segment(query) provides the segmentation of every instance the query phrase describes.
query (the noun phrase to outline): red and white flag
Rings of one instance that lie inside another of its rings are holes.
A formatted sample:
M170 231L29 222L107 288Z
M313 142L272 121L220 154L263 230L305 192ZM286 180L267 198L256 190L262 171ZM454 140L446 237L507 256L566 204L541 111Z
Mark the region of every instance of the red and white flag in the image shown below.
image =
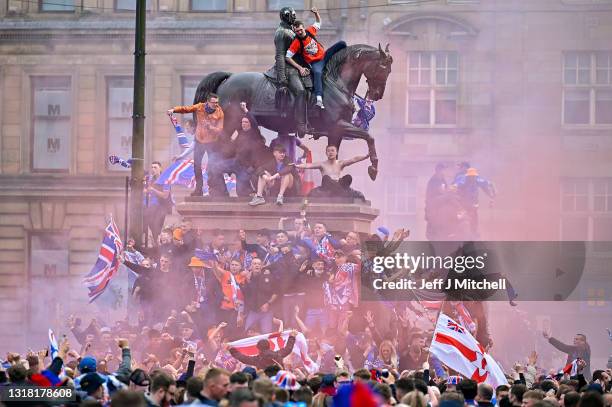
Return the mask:
M267 339L270 345L270 350L277 351L285 347L291 333L290 329L285 331L259 335L242 339L227 344L236 349L241 353L248 356L256 356L259 352L256 345L260 339ZM320 367L308 356L308 345L305 337L300 331L296 337L295 344L293 348L292 353L296 354L302 361L308 373L316 373Z
M468 330L444 314L440 312L430 349L431 353L447 366L463 375L480 383L485 382L489 384L495 388L500 385L508 383L501 369L495 361L485 350L479 342L470 334Z
M310 192L315 186L314 178L312 170L303 170L302 177L302 191L303 196L307 196ZM312 154L311 150L306 153L306 163L311 164L313 161Z
M578 373L578 363L579 359L575 359L570 363L568 364L564 367L563 372L564 374L568 374L571 376L576 376Z

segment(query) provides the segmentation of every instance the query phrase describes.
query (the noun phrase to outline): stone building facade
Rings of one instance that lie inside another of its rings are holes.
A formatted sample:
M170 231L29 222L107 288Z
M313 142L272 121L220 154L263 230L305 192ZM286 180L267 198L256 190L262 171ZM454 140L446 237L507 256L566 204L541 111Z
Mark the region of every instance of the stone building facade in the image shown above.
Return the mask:
M146 164L155 159L167 163L177 150L165 111L172 105L190 102L196 85L204 74L215 71L264 71L273 61L272 34L278 20L275 10L286 3L303 10L316 5L325 11L322 38L326 44L341 38L350 43L389 44L395 62L384 99L378 103L372 130L382 156L380 178L374 183L366 179L365 164L355 166L355 183L381 211L379 225L411 228L414 239L424 239L424 189L437 161L469 161L497 185L500 195L492 209L482 199L481 217L483 237L499 240L612 240L612 30L612 1L576 0L500 1L480 0L392 0L375 3L359 0L150 0L147 27ZM25 332L46 329L41 323L61 316L63 298L35 304L24 293L59 284L74 286L74 291L82 290L77 283L95 259L106 214L113 213L120 223L123 218L123 191L126 173L106 163L110 152L124 157L130 154L134 0L0 0L0 324L23 324L24 328L1 333L7 344L21 342ZM358 141L345 143L345 155L366 150ZM307 11L298 15L310 19Z

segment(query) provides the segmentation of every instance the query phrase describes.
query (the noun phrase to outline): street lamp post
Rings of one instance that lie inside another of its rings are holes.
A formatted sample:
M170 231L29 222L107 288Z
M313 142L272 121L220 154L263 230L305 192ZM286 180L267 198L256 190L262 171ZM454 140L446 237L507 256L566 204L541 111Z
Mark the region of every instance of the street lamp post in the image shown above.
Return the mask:
M137 247L142 244L143 228L143 201L144 167L144 132L145 118L144 114L145 106L145 55L146 21L146 0L136 0L135 46L134 59L134 80L133 117L132 154L133 160L131 170L131 198L130 223L130 235L135 238Z

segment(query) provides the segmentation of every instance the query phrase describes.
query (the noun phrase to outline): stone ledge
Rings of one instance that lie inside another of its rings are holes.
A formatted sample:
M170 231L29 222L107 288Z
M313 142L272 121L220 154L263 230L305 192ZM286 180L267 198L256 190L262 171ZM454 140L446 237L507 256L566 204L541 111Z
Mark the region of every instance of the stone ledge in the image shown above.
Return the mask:
M238 198L221 200L210 198L193 198L189 197L183 202L175 204L178 213L193 222L194 227L206 230L219 229L230 232L236 232L241 229L251 232L264 228L276 230L281 217L293 218L298 217L303 206L303 198L288 198L283 206L277 206L273 200L265 204L255 207L248 206L248 198ZM371 233L371 224L379 214L379 210L372 207L369 201L339 200L317 200L309 198L306 210L306 216L311 224L318 221L324 222L330 232L344 232L353 231L364 234Z

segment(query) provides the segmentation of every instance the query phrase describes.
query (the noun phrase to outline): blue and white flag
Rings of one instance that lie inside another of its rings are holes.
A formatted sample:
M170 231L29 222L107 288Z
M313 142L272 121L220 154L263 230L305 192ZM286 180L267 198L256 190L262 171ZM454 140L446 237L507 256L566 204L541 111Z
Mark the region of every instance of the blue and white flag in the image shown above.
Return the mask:
M190 143L187 135L175 116L171 114L170 113L169 117L175 129L176 134L178 143L181 148L186 148L190 147L191 143Z
M59 348L57 340L54 333L52 329L49 329L48 332L50 353L52 360L56 358L58 354Z

